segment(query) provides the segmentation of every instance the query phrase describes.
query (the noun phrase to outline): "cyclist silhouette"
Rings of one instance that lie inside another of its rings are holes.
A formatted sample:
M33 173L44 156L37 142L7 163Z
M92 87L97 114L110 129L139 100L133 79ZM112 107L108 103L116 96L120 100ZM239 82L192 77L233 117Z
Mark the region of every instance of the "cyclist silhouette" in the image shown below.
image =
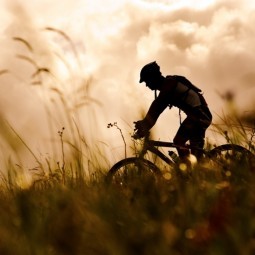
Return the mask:
M144 119L135 122L135 128L139 137L144 137L149 130L153 127L161 113L169 106L173 106L177 107L187 115L186 119L182 122L173 140L175 144L180 146L185 145L188 140L192 148L191 153L196 156L198 160L202 158L202 152L198 149L203 149L206 129L209 127L212 121L212 116L200 89L195 86L184 77L175 75L165 77L161 74L159 65L155 61L146 65L141 69L140 76L140 83L145 82L146 86L155 91L155 99L152 103ZM187 162L187 159L190 153L188 149L179 147L177 149L179 156L182 161ZM156 90L159 90L159 95L156 97Z

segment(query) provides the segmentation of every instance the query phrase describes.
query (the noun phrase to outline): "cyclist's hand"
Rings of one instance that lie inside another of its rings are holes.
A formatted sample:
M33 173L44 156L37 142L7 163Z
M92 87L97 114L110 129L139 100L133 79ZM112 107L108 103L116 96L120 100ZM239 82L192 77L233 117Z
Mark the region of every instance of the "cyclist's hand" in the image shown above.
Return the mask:
M134 122L135 126L135 131L139 131L140 129L140 131L144 129L144 125L142 120Z
M136 139L139 139L145 137L146 135L147 133L148 135L148 131L145 127L144 123L141 119L140 121L134 122L135 126L135 134L132 136Z

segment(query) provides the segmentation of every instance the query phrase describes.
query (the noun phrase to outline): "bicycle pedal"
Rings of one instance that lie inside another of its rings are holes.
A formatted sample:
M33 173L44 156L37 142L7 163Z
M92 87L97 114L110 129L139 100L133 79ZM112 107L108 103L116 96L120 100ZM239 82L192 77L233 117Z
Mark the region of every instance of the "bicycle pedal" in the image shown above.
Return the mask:
M179 158L177 154L173 151L168 151L168 153L171 158L174 162L174 163L178 163L179 162Z

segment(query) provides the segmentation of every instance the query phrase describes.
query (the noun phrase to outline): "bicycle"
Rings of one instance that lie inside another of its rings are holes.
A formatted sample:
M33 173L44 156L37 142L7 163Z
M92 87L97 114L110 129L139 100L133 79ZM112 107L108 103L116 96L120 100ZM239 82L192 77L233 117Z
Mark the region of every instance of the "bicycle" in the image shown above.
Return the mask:
M180 170L179 160L175 158L176 154L171 154L171 153L167 156L163 152L158 149L162 147L171 148L176 149L181 146L175 144L172 142L158 141L149 139L149 132L143 139L143 143L142 150L136 156L130 157L125 158L114 164L108 172L106 176L106 181L113 183L117 183L123 185L135 179L148 176L148 174L154 177L158 178L162 178L163 176L162 170L153 162L150 160L145 158L146 152L151 152L155 156L159 158L165 162L169 168L169 171L173 171L175 169ZM215 165L214 167L222 170L227 174L231 174L231 162L238 162L244 166L244 163L254 166L255 158L253 153L249 150L239 145L235 144L223 144L208 150L201 149L204 156L203 159L206 162L210 162ZM136 140L140 139L135 132L132 137ZM182 147L190 150L192 146L188 145L182 146Z

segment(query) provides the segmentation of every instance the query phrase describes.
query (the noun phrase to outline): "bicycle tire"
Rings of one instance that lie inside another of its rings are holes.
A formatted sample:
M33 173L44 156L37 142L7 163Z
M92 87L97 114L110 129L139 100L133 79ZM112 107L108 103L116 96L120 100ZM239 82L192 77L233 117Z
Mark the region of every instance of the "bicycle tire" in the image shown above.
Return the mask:
M149 160L142 158L133 157L129 157L121 160L112 166L112 167L109 171L106 176L106 181L108 182L122 184L120 185L128 184L128 182L132 181L139 178L144 177L152 176L157 179L157 178L161 177L161 172L159 168Z
M218 146L211 150L207 155L207 156L217 164L224 170L232 170L237 167L238 162L243 169L244 168L252 170L254 168L255 160L254 154L246 148L242 146L234 144L225 144Z

